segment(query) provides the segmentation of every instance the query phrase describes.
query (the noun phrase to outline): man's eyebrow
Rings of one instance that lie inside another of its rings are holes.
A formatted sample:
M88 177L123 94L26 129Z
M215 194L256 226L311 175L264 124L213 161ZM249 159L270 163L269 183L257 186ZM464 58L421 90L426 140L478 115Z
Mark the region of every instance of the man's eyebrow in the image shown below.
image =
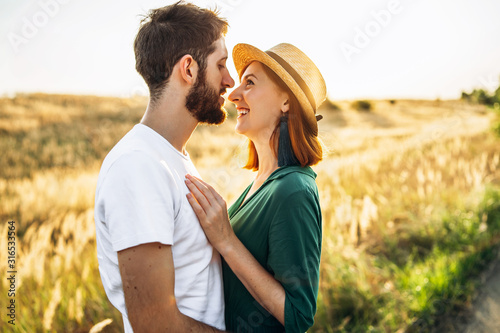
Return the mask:
M224 61L228 59L228 56L227 55L219 59L219 62L224 60Z

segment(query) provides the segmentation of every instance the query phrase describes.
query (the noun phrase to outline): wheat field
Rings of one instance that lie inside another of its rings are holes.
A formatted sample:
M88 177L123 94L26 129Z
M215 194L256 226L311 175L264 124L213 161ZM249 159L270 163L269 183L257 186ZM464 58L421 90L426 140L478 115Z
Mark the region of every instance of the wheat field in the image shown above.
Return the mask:
M401 100L390 102L372 101L373 110L369 112L354 111L348 101L335 102L339 109L325 108L319 111L325 117L319 124L320 136L328 149L325 159L315 167L323 214L323 242L318 310L312 332L402 332L417 327L435 327L449 324L443 315L457 307L466 308L473 294L473 275L464 275L463 266L477 272L486 266L499 242L500 155L499 142L490 131L493 114L485 107L457 101L425 101ZM9 324L3 312L0 331L29 332L118 332L122 330L121 315L108 301L101 284L97 264L93 215L94 193L100 164L108 151L141 117L147 101L143 98L133 98L32 94L20 94L12 98L0 98L0 214L2 222L0 244L0 271L7 272L7 243L8 221L16 221L16 326ZM234 133L234 112L230 112L228 120L218 127L198 126L188 145L188 150L202 177L211 184L231 203L251 181L253 173L242 169L246 144L244 138ZM0 293L5 300L9 287L9 281L2 277Z

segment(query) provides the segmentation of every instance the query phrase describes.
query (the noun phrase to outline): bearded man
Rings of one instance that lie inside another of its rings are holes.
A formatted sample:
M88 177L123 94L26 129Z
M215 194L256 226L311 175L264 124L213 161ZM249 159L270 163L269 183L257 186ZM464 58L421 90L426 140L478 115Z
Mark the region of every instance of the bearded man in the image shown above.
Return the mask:
M235 84L226 67L227 53L224 38L228 26L226 21L210 10L180 2L173 5L152 10L142 22L134 43L137 70L149 87L150 99L142 120L121 139L105 158L99 174L95 200L95 217L97 252L102 282L109 300L122 313L125 332L153 332L162 331L185 332L217 332L224 329L224 305L220 256L209 243L186 197L189 191L184 182L186 173L200 177L186 150L187 141L199 123L221 124L227 116L222 107L224 100L222 95Z

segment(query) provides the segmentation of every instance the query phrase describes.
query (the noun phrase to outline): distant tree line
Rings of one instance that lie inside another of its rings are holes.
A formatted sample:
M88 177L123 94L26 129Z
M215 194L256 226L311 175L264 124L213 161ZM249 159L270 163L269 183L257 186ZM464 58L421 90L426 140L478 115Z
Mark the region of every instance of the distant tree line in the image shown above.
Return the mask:
M491 106L495 106L496 103L500 104L500 84L499 87L495 90L493 94L491 94L483 89L475 89L470 93L462 92L461 99L469 102L481 104Z
M483 104L489 106L493 108L497 115L495 120L493 121L492 128L493 132L500 138L500 83L498 87L492 95L483 89L475 89L470 93L462 92L461 99L464 100L475 103Z

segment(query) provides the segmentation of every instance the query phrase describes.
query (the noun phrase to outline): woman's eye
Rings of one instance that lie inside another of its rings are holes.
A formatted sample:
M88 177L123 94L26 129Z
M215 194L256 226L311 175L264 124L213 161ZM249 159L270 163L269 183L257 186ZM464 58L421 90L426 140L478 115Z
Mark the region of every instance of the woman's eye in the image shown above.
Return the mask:
M252 80L247 79L246 84L249 85L253 85L254 84Z

